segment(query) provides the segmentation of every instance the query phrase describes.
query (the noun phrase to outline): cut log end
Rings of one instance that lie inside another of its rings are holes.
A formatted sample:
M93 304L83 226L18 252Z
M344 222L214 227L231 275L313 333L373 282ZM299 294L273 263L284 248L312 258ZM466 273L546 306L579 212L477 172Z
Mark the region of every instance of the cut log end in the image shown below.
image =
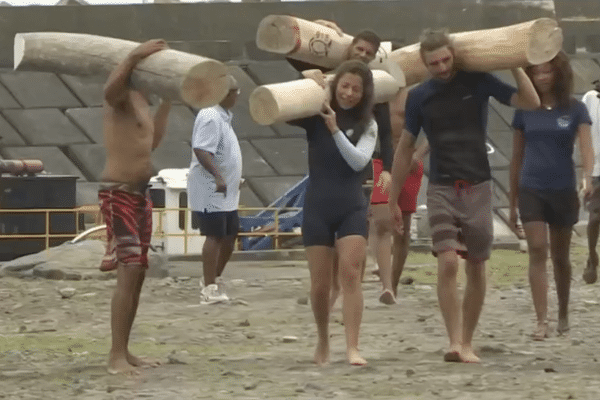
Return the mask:
M227 94L229 89L228 84L226 67L221 63L217 61L211 62L203 62L190 69L187 75L182 81L180 91L182 100L192 107L201 108L205 108L219 103Z
M262 20L258 27L256 39L257 47L262 50L280 54L287 54L291 52L297 47L299 39L298 34L298 27L297 23L293 17L280 15L269 15Z
M531 37L529 43L527 54L528 62L533 65L541 64L552 60L558 53L561 49L563 44L563 38L562 29L556 26L556 22L551 20L554 24L545 23L543 29L535 29L537 26L532 27Z
M257 87L251 94L249 100L249 107L250 113L254 121L260 125L270 125L276 122L279 111L278 105L271 91L265 87Z
M17 70L23 58L25 50L25 41L22 35L22 34L17 33L15 36L14 41L14 70Z

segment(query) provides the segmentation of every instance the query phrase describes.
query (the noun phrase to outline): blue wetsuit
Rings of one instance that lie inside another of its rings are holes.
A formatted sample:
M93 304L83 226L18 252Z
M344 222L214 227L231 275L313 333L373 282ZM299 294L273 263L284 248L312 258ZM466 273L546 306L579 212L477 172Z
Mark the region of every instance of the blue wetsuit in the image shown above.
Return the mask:
M366 238L368 234L367 212L368 204L362 185L364 179L365 169L369 167L368 161L364 161L364 166L358 171L352 168L344 157L333 136L330 132L321 116L317 116L291 121L290 124L299 126L306 130L308 149L309 180L305 198L302 228L304 246L319 245L332 247L337 239L350 235L360 235ZM356 123L348 111L340 110L337 112L339 128L348 135L351 143L356 144L358 138L351 134L351 129L357 129ZM372 120L363 135L367 135L367 131L375 129L376 136L376 123ZM369 160L372 155L372 151L367 155Z

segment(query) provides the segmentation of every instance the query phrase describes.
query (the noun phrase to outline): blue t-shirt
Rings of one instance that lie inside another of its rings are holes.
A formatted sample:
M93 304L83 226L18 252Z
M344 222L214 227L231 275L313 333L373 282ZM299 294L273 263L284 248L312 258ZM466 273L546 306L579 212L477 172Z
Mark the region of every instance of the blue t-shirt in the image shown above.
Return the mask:
M584 104L574 99L572 105L569 109L557 108L550 110L541 110L529 111L517 110L514 115L512 127L523 132L525 145L520 180L520 186L540 190L549 189L553 190L572 189L576 188L576 182L573 157L574 144L580 124L592 124L588 112Z
M490 179L491 175L485 142L486 136L488 101L491 95L501 103L509 105L512 95L518 90L488 73L459 71L451 81L430 79L409 92L405 110L406 115L405 129L417 138L421 130L425 132L431 148L430 163L430 181L434 183L449 183L461 179L476 183Z

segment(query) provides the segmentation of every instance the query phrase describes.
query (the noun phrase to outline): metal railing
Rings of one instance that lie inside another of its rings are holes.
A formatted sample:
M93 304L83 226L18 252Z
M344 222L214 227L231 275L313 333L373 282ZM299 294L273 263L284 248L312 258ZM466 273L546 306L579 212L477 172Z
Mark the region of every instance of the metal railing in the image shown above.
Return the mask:
M72 238L80 233L79 225L80 215L83 214L89 214L90 210L70 209L0 209L0 216L4 214L44 214L44 218L45 232L38 234L18 233L4 234L0 234L0 240L5 239L44 239L45 243L45 249L50 248L50 239ZM51 219L50 217L53 213L65 215L66 214L74 214L75 222L75 232L71 233L64 233L58 234L54 233L50 233L51 227Z
M194 236L201 236L198 230L189 231L188 226L189 219L192 211L188 208L154 208L154 214L158 214L158 219L156 228L153 232L153 238L180 237L184 237L184 254L188 254L188 238ZM250 212L274 212L274 222L270 225L261 226L258 230L247 232L240 231L236 240L236 249L239 245L239 241L245 237L260 237L273 236L274 248L279 250L282 238L299 237L303 234L296 232L280 232L280 214L282 213L301 210L301 208L295 207L284 207L280 208L272 207L239 207L238 211L240 218L244 217L243 213ZM183 232L179 233L165 232L164 223L168 212L178 215L172 218L179 220L181 213L183 213L183 218L180 224L180 228Z
M2 214L25 214L29 215L44 214L44 233L31 234L25 233L8 233L0 234L0 240L17 239L44 239L44 249L49 249L51 239L73 239L77 237L81 240L85 238L86 233L90 234L102 231L99 208L89 207L84 209L80 208L72 209L0 209L0 222ZM153 232L153 239L163 239L167 237L184 237L184 254L188 254L188 238L201 235L196 229L189 230L189 220L192 211L188 208L153 208L153 217L156 222ZM264 237L269 236L273 237L275 249L280 249L282 238L301 237L301 232L280 232L280 214L287 212L302 210L297 207L280 208L268 207L239 207L238 211L241 218L248 212L273 212L273 224L261 226L256 230L249 232L239 232L236 245L240 245L238 241L244 237ZM73 214L75 219L75 230L71 233L51 233L51 214ZM96 226L84 230L80 229L80 219L84 213L96 216ZM182 232L165 232L166 221L168 212L178 223ZM181 214L183 217L182 223L179 223Z

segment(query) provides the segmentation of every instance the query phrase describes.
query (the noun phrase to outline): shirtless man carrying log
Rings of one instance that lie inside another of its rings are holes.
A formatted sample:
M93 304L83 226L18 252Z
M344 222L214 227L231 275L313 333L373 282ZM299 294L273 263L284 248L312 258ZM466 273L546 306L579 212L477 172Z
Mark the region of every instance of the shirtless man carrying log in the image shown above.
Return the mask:
M152 233L152 203L148 195L148 182L152 175L151 153L159 144L165 133L168 114L171 106L170 101L162 101L153 118L150 114L149 102L144 94L130 88L129 84L132 71L141 60L168 47L164 40L150 40L137 47L112 71L104 88L104 134L107 158L103 176L104 187L99 191L100 208L107 224L108 247L100 268L104 271L117 270L117 285L112 298L111 311L112 344L108 362L108 372L112 374L122 373L133 374L139 366L157 366L158 362L139 359L128 352L128 342L148 264L147 254Z

